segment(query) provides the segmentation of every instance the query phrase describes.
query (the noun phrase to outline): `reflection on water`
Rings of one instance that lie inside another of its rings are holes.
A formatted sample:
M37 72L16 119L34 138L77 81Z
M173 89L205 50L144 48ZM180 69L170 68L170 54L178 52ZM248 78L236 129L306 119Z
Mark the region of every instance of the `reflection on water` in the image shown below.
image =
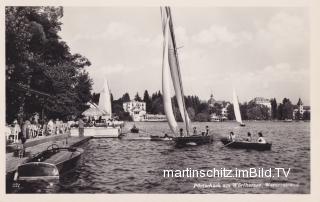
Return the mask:
M63 176L59 182L50 187L42 184L29 186L29 189L19 192L48 192L71 193L310 193L310 128L309 123L301 122L294 123L271 122L248 122L245 127L240 127L235 123L225 122L227 123L195 123L199 130L203 129L208 124L212 132L216 134L216 140L213 144L200 146L177 149L173 147L172 142L154 142L146 140L129 141L130 136L139 136L139 134L127 134L128 139L93 139L81 146L85 151L76 169ZM291 168L289 178L180 178L163 178L163 169L211 169L215 168L246 169L251 167L270 168L278 167L285 168ZM256 139L258 134L261 130L267 140L273 143L271 151L258 152L260 151L236 150L222 147L222 143L217 139L222 135L227 135L231 130L243 137L249 130ZM297 185L293 187L289 186L253 188L243 187L195 189L194 183L211 184L248 183L252 184L267 183L274 183L278 184L289 183ZM166 123L136 123L137 127L143 132L140 136L147 136L151 134L159 135L169 131ZM130 123L125 127L130 128Z

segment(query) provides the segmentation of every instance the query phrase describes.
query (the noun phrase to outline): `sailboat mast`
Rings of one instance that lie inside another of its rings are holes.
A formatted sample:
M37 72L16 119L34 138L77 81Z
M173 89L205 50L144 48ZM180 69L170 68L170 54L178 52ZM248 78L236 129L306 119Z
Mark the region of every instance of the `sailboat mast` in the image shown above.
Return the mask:
M171 38L172 36L173 49L175 56L177 66L177 70L179 77L179 81L181 88L182 102L183 104L185 123L187 134L188 137L190 133L189 130L189 123L187 115L187 112L185 104L185 100L181 76L181 74L179 62L177 48L176 44L174 31L173 26L172 17L170 7L165 7L166 9L167 14L169 17L169 22L170 30Z

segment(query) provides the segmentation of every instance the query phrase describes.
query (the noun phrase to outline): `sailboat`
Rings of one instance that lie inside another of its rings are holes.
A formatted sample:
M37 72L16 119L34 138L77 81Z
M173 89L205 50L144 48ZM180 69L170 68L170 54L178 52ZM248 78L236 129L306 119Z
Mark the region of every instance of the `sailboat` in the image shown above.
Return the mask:
M234 112L236 119L237 122L241 124L239 125L243 127L244 125L245 127L245 125L242 120L240 111L238 98L236 94L235 89L233 89L233 104Z
M103 114L102 118L107 119L105 120L111 119L112 115L111 99L111 95L108 83L108 82L105 78L104 83L104 87L101 93L100 94L99 100L98 107L103 113Z
M121 121L117 121L112 119L112 114L111 95L108 83L106 79L104 79L104 83L102 91L100 93L99 101L98 106L89 109L83 113L82 114L86 116L90 116L101 117L95 123L93 127L85 127L84 132L84 136L101 137L105 137L116 138L121 136L121 132L123 124L123 122ZM71 129L71 135L77 137L78 133L77 129ZM87 114L85 113L88 112Z
M175 145L179 147L191 145L198 145L205 144L213 142L213 136L205 133L201 135L193 134L192 136L190 133L190 120L186 109L180 68L178 57L177 47L175 37L173 26L171 11L170 7L161 8L161 12L163 33L164 38L163 45L162 72L162 85L163 97L164 109L168 122L169 126L171 130L174 134L178 134L178 126L174 116L172 107L170 91L171 91L170 86L171 80L173 85L180 113L182 117L184 124L184 129L182 128L179 129L179 135L175 135L173 138ZM185 132L183 131L185 128Z

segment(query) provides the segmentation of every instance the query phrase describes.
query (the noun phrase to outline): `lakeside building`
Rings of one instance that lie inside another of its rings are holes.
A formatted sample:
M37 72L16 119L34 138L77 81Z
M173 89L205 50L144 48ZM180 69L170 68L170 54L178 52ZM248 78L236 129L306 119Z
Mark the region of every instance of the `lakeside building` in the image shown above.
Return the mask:
M221 110L222 121L223 120L227 120L228 118L227 119L228 115L228 109L227 109L230 104L231 103L227 102L226 103Z
M211 93L210 98L207 103L208 103L209 108L215 108L213 107L217 104L221 106L221 113L222 114L218 115L215 113L211 113L210 116L210 120L214 122L227 120L228 115L228 111L227 109L230 104L230 102L220 101L215 100L212 93Z
M146 114L146 104L145 102L141 102L133 100L132 101L126 102L123 103L123 107L124 111L129 113L132 118L133 121L143 121Z
M261 97L255 97L252 101L256 104L266 106L268 108L268 112L271 117L271 104L270 99L265 98Z
M150 122L163 122L167 121L166 115L158 114L145 114L143 117L143 121Z
M271 110L271 103L269 99L261 97L255 97L252 101L256 104L263 105L267 107Z
M305 112L309 112L310 114L311 110L310 106L304 106L302 100L299 98L297 105L294 105L293 108L293 119L296 119L296 115L299 111L300 117L299 119L302 119L303 117L303 115Z

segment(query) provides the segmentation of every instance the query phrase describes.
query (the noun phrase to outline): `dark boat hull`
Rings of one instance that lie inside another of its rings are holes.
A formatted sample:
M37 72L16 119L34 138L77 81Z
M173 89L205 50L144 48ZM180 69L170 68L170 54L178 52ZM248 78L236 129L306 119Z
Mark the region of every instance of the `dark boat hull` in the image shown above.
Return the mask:
M15 181L26 181L42 179L54 179L58 178L74 168L77 164L84 150L80 148L59 148L57 149L47 150L37 155L20 166L18 168L15 175Z
M139 129L137 128L133 128L129 131L131 131L131 133L139 133Z
M175 146L178 147L194 146L199 145L209 144L213 142L213 137L212 135L204 136L196 135L192 135L194 136L178 137L174 137L173 139L175 143Z
M227 138L222 138L221 141L226 147L234 148L239 149L244 149L255 150L262 151L271 150L272 143L259 143L253 142L237 141L233 142Z

